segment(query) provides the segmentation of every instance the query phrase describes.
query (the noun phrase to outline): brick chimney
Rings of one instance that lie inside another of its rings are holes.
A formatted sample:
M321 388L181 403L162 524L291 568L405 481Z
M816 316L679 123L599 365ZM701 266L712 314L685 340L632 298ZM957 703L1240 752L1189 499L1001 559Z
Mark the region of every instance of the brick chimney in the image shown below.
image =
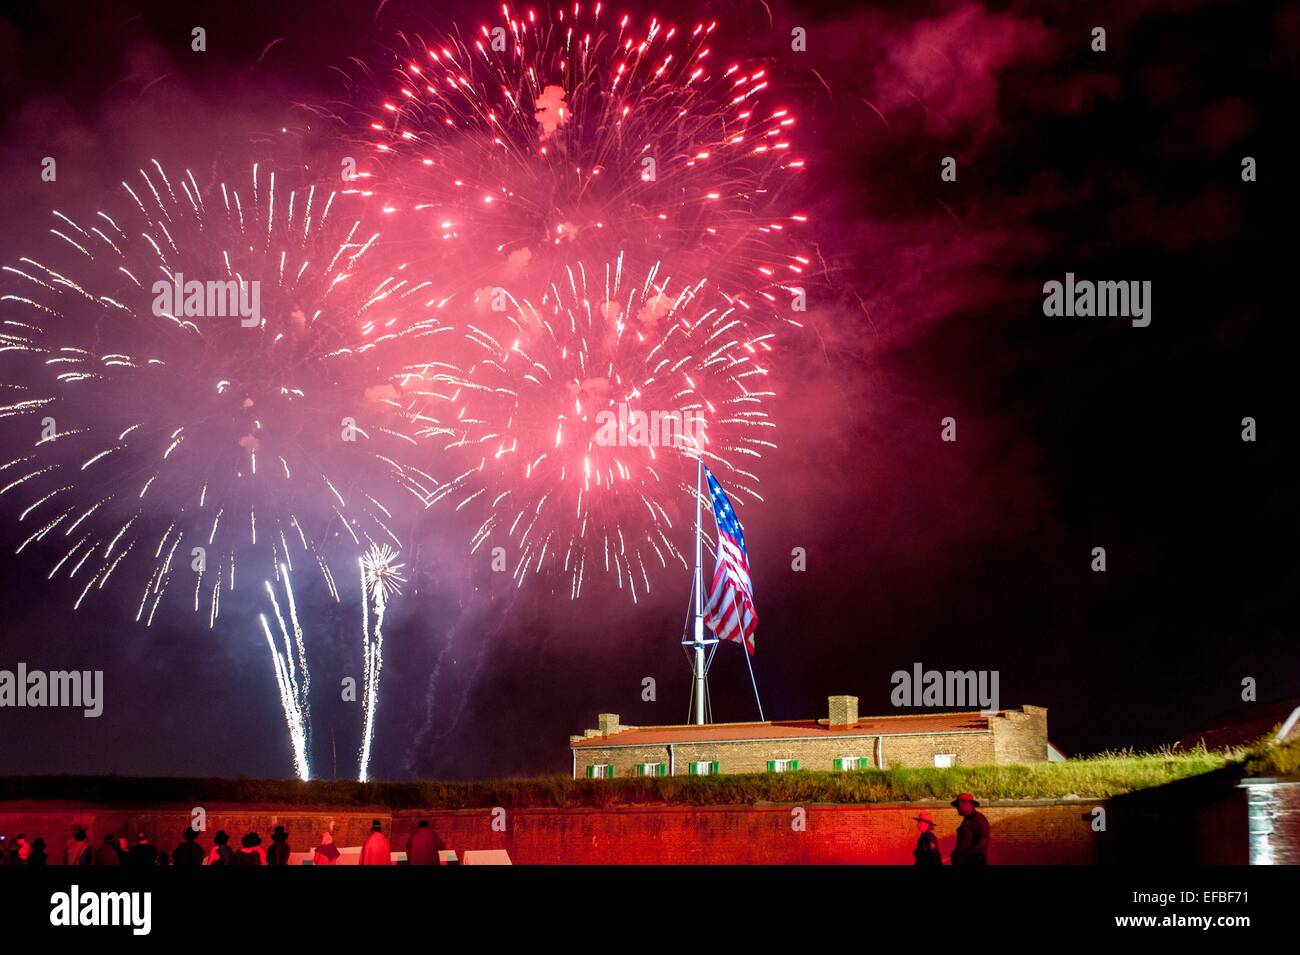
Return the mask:
M598 715L598 729L601 736L608 736L617 733L621 728L619 724L619 714L602 713Z
M855 725L858 721L858 698L854 696L832 696L828 697L829 709L829 726L833 728Z

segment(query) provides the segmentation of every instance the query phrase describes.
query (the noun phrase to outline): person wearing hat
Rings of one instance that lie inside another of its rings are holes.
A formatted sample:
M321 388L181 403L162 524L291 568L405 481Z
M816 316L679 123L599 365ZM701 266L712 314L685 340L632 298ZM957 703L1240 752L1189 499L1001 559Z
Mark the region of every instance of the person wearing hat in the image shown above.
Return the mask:
M172 853L173 864L179 866L202 866L205 856L204 851L197 841L199 833L192 827L188 827L183 834L182 840L175 848Z
M928 810L922 812L914 818L918 825L919 836L913 853L916 866L942 866L942 858L937 837L934 833L935 821L932 813Z
M961 793L951 804L963 818L957 832L957 842L951 856L951 864L956 865L987 865L987 856L990 839L990 827L987 818L976 809L980 804L971 793Z
M382 831L382 825L380 820L376 819L372 821L372 831L363 844L358 862L361 865L392 865L391 847L388 839Z
M233 865L247 865L262 866L266 864L266 855L265 850L261 848L262 838L255 832L248 832L241 841L242 846L240 850L234 853Z
M290 848L288 842L288 834L283 826L276 826L273 831L271 844L266 853L266 865L287 865L290 855Z
M229 847L229 835L223 830L218 830L214 836L214 846L208 857L207 864L212 865L234 865L234 850Z

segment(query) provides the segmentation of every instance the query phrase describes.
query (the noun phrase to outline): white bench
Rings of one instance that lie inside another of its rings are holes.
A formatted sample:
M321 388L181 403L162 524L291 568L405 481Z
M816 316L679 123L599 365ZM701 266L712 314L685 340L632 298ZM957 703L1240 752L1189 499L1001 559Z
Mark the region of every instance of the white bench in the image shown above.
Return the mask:
M491 849L489 850L465 850L462 865L513 865L506 849Z

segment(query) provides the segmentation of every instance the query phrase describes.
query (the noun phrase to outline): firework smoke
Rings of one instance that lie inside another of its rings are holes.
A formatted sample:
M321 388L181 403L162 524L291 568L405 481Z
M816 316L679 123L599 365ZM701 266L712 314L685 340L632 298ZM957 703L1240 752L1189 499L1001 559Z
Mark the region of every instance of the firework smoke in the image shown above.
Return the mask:
M426 500L439 483L431 474L400 462L416 441L401 431L399 384L394 379L399 347L421 338L428 353L443 331L432 285L406 278L403 266L375 260L377 234L339 213L334 192L314 184L296 189L277 188L277 176L254 167L247 188L218 183L204 189L188 170L175 182L157 164L123 186L124 209L78 222L56 211L50 253L6 267L0 351L7 354L2 386L11 396L0 415L24 423L31 449L0 466L0 494L20 499L19 524L31 527L17 551L43 545L52 551L51 579L60 573L80 582L76 606L92 591L133 572L144 576L136 618L151 622L175 577L214 624L223 591L235 588L241 555L252 555L268 571L301 559L316 565L337 600L324 545L336 537L363 548L382 540L398 544L387 499L408 492ZM257 292L261 315L252 322L211 308L213 285Z

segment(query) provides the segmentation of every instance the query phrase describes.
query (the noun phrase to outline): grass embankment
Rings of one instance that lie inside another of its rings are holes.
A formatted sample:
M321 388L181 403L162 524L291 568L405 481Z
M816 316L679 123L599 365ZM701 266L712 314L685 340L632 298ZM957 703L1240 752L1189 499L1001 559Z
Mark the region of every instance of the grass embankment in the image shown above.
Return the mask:
M460 782L425 781L359 783L339 780L304 783L282 780L109 777L13 777L0 780L0 800L66 800L84 803L145 805L223 803L353 806L382 806L394 810L426 808L566 808L666 804L693 805L746 805L765 802L868 803L952 799L958 792L971 791L983 801L1069 797L1106 798L1228 768L1243 775L1291 775L1300 773L1300 744L1284 747L1261 746L1226 753L1192 752L1110 753L1058 763L930 769L899 768L838 773L810 772L705 777L617 778L610 780L572 780L566 777Z
M1247 776L1258 777L1275 777L1300 776L1300 737L1282 745L1268 745L1260 744L1246 751L1242 761Z

